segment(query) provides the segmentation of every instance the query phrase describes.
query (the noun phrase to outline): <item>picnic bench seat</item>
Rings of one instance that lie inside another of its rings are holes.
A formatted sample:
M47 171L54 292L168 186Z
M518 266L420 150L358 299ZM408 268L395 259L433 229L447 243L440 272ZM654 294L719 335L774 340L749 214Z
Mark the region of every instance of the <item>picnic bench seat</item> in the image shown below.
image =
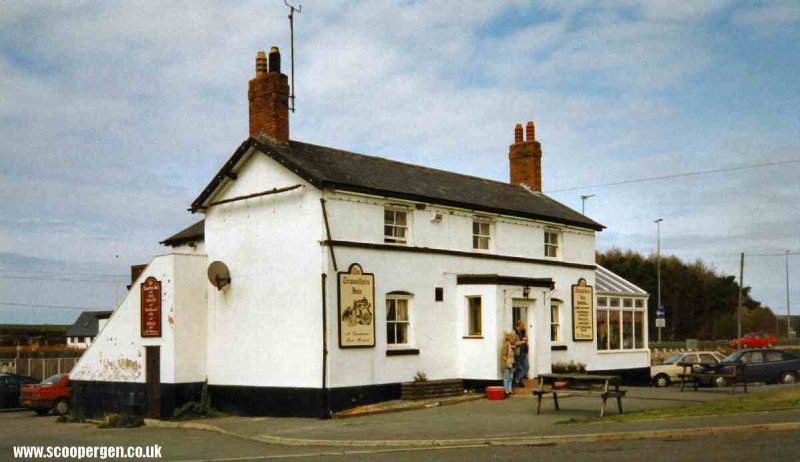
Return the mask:
M745 374L745 363L732 364L732 369L727 372L702 372L694 371L694 367L698 364L686 363L677 364L682 367L683 371L677 375L681 381L680 391L683 392L685 383L689 381L693 382L695 391L697 391L701 379L706 378L723 378L731 383L732 393L736 393L736 384L741 383L746 394L748 392L747 385L748 380Z
M585 374L544 374L539 377L539 388L532 391L537 400L537 416L541 411L541 403L544 395L552 394L555 410L559 412L558 392L563 391L586 391L588 395L600 397L602 401L600 411L600 417L604 417L607 411L607 399L612 398L616 399L619 413L623 413L622 399L628 391L619 389L620 376L605 376ZM545 389L546 384L551 386ZM599 392L596 396L593 392Z

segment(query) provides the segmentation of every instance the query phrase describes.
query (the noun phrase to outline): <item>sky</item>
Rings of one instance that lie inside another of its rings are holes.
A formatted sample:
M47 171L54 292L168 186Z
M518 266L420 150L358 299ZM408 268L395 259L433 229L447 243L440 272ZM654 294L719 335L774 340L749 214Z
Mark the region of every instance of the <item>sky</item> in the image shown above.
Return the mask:
M729 1L408 1L337 2L305 0L295 19L295 88L297 111L291 115L291 138L507 182L509 149L515 124L534 119L543 149L544 192L579 211L582 195L596 194L586 201L586 214L608 227L596 237L598 249L631 249L648 254L656 251L656 219L661 217L661 250L689 261L702 259L722 274L738 274L739 252L746 252L745 279L756 299L782 313L786 312L785 256L754 256L800 250L800 2L795 0L755 2ZM111 309L123 298L130 267L168 250L157 243L201 218L185 210L248 134L247 82L254 74L255 52L276 45L283 51L285 72L289 72L289 13L282 0L222 2L202 1L69 2L0 0L0 323L71 323L84 309ZM791 312L800 315L800 254L789 256ZM611 186L592 186L622 181L770 163L775 165Z

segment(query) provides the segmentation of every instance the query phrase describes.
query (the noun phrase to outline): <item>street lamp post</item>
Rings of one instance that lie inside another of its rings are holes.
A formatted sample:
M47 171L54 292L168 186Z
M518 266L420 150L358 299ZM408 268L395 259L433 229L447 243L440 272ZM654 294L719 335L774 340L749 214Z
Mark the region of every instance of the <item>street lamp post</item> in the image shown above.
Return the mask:
M595 194L590 194L592 195L581 195L580 197L582 201L582 214L585 215L585 203L587 199L595 196Z
M657 301L658 305L657 308L657 312L662 309L661 300L661 286L660 263L660 225L664 218L660 218L654 221L657 225ZM662 328L658 326L658 342L661 343L661 338Z

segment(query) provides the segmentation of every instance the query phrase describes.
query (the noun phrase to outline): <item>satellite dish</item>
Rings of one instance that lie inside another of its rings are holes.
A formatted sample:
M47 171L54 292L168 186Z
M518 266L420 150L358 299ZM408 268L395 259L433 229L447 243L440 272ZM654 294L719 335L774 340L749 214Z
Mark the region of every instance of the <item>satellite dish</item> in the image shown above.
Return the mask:
M214 261L209 265L207 273L210 283L215 286L218 290L222 290L223 287L231 283L231 279L229 270L223 262L219 261Z

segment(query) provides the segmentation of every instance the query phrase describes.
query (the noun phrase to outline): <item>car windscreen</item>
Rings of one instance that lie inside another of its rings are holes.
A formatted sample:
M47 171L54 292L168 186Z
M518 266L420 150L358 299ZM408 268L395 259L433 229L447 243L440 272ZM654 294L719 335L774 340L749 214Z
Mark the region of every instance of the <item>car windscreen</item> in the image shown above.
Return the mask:
M671 364L675 364L677 361L681 359L683 355L679 353L680 354L675 354L665 359L662 364L667 365Z
M49 377L40 383L42 384L47 385L53 385L59 382L64 375L65 374L59 374Z

